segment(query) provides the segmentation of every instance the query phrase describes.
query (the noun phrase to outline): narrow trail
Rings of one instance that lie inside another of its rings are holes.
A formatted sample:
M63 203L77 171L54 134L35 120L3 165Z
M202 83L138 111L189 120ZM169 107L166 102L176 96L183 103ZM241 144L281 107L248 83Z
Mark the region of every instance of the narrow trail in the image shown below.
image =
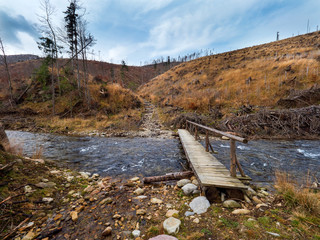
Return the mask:
M139 137L153 137L168 138L172 138L172 131L168 130L166 130L164 126L161 123L159 119L159 115L158 111L155 106L151 103L145 100L144 103L145 108L145 112L143 117L141 126L141 130L133 134Z

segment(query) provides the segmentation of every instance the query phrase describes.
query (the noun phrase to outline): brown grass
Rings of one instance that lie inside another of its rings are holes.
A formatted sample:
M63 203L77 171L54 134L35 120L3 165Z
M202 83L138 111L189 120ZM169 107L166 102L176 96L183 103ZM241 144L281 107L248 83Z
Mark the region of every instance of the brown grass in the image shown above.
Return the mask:
M298 187L297 183L293 182L291 178L288 174L283 173L279 172L276 172L276 180L275 187L279 193L284 199L287 205L297 212L306 212L315 216L320 216L320 191L316 192L310 189L310 182L308 178L307 178L305 187Z
M181 64L173 68L144 85L139 89L139 93L143 96L163 106L169 104L183 108L186 110L208 113L211 108L219 107L223 107L225 113L229 113L243 105L247 104L270 107L274 107L279 99L285 97L293 90L300 90L309 88L320 82L319 64L320 53L318 49L319 41L319 32L292 38L239 50L201 58L196 60ZM251 81L247 80L251 77Z

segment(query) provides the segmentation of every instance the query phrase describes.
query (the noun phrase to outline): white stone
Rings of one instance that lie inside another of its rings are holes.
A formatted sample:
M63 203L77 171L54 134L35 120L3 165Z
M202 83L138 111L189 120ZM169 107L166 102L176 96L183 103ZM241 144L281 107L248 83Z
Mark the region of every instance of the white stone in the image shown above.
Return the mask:
M233 200L227 200L223 202L223 207L230 208L240 208L241 206L239 203Z
M192 194L196 189L197 191L197 186L191 183L189 183L185 185L182 187L182 189L185 195L189 195Z
M206 197L202 196L198 196L200 197L197 197L191 201L190 205L189 205L191 209L192 209L194 213L199 214L205 213L210 206L210 204Z
M45 197L41 200L44 202L49 203L53 202L54 199L49 197Z
M281 236L277 233L269 232L267 231L265 232L275 237L279 237Z
M139 230L136 230L132 231L133 238L134 236L136 238L140 236L141 232Z
M167 219L168 218L171 217L175 214L179 214L179 211L178 211L174 209L170 210L168 210L166 214Z
M181 222L180 220L173 217L169 217L171 218L166 219L163 223L164 230L169 234L175 234L179 232L179 229Z
M190 211L186 211L185 214L186 217L194 215L195 213Z
M199 224L198 223L200 222L199 218L195 218L193 221L193 223Z
M144 189L138 188L134 191L134 194L138 195L142 195L144 193Z
M139 181L139 177L134 177L129 180L133 182Z
M163 201L159 199L155 198L152 198L151 201L151 203L156 204L162 204Z
M71 182L74 178L74 176L67 176L66 180L69 182Z
M233 211L232 210L232 214L240 215L243 214L249 214L250 212L250 210L246 209L237 209Z
M81 178L88 179L89 178L91 174L88 172L79 172L79 174L83 177Z
M178 181L177 184L178 187L182 187L187 184L192 182L188 179L182 179Z
M32 188L28 185L27 184L24 188L25 193L32 193L33 192Z

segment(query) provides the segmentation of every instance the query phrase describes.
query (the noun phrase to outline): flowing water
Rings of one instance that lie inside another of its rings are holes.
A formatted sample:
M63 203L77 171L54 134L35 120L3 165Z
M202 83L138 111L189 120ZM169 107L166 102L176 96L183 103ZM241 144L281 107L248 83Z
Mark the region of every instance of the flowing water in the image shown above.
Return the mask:
M103 176L117 176L128 177L141 174L145 176L162 175L171 172L179 171L183 170L182 164L186 164L181 146L178 139L140 138L112 138L90 137L74 137L51 134L33 133L17 131L7 131L10 142L18 143L23 149L23 153L28 156L32 156L40 146L43 150L43 157L49 159L57 161L77 170L86 171L93 173L98 173ZM320 179L320 141L297 140L293 141L276 141L258 140L256 141L251 141L247 144L237 143L237 156L244 169L245 173L251 177L255 183L261 183L266 186L274 181L274 171L279 170L289 172L292 176L298 180L304 179L308 173L312 177ZM230 160L229 142L221 140L213 140L212 145L219 154L215 154L216 158L229 168Z

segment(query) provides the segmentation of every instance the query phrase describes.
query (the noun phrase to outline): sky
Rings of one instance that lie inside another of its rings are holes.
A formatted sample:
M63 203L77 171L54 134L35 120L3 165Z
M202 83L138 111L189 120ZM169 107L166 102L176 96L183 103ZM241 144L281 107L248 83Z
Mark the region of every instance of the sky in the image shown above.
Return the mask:
M86 9L85 16L88 22L88 31L96 38L96 43L92 48L93 52L89 55L89 59L93 59L115 63L120 63L124 59L128 65L143 65L163 56L166 60L167 56L176 57L206 49L210 49L215 53L219 53L265 43L276 40L277 31L281 39L307 33L308 23L310 31L316 31L320 22L320 0L79 0L82 7ZM43 55L38 48L36 43L41 35L39 28L39 16L43 15L40 5L40 0L0 0L0 36L4 42L6 54L30 54ZM51 5L56 9L52 19L55 27L64 28L64 12L69 4L69 0L50 0ZM63 57L68 57L66 52Z

